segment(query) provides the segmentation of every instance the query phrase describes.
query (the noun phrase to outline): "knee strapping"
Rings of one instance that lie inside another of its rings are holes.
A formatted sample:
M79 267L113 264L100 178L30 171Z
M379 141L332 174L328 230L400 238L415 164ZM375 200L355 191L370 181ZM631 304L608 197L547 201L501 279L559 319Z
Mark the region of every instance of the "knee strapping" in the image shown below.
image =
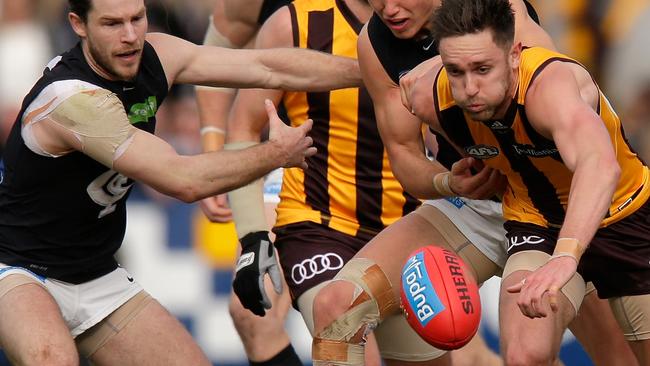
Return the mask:
M391 283L379 266L369 259L351 259L333 280L347 280L356 286L352 302L345 312L314 337L312 356L315 366L330 365L360 366L364 364L364 347L367 335L384 319L389 315L399 310L399 300L394 296Z

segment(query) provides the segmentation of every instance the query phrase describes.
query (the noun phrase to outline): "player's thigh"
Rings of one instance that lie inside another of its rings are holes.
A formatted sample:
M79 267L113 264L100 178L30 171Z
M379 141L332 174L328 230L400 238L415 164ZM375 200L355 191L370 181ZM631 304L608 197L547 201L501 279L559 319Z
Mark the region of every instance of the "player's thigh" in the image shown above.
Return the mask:
M138 311L118 333L114 335L99 349L91 357L91 361L97 365L121 365L125 366L152 365L212 365L188 332L179 321L175 318L157 301L152 299Z
M29 277L21 275L9 275L0 280L0 310L0 345L11 360L17 363L30 363L39 362L38 354L45 356L52 352L51 359L74 361L77 357L75 346L69 331L62 317L57 303L45 288ZM26 358L29 354L38 358Z
M500 268L490 259L478 250L459 230L453 223L436 208L429 205L423 205L415 211L400 219L386 228L371 240L365 247L360 250L356 257L367 258L378 264L392 284L400 283L402 267L406 261L408 256L413 250L429 245L433 245L449 249L459 254L470 268L479 283L500 272ZM396 297L399 293L399 286L394 286ZM435 216L435 220L430 218Z
M407 365L446 365L449 363L447 352L442 350L437 349L427 343L411 328L402 314L394 314L383 320L374 331L382 358L386 360L388 366Z

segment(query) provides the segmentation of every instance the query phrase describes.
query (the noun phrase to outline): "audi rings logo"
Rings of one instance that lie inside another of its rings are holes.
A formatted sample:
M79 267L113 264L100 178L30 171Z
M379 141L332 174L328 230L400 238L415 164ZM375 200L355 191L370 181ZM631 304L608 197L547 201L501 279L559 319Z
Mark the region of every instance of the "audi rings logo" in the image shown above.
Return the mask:
M336 270L341 269L344 263L343 259L338 254L329 252L331 253L319 254L305 260L293 266L291 272L291 277L295 284L300 284L306 280L310 279L329 270Z

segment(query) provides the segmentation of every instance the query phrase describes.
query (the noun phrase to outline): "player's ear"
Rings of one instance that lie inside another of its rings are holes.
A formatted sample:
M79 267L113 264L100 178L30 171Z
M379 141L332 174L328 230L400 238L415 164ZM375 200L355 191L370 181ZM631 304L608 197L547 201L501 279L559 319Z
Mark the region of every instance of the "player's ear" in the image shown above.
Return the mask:
M80 16L73 12L69 12L68 15L68 19L75 33L81 38L85 38L87 35L86 28L86 24L84 21Z
M510 66L514 69L519 67L521 54L522 50L522 46L521 42L515 42L511 48L509 56Z

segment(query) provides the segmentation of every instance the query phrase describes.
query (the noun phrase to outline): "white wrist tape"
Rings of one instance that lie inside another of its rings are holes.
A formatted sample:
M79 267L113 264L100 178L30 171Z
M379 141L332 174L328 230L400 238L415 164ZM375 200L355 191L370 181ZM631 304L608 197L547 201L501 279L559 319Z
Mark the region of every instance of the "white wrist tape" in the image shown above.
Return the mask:
M258 179L243 187L232 191L228 193L229 204L232 210L234 220L238 237L241 238L249 233L259 231L269 231L264 209L263 188L263 179ZM224 146L224 150L239 150L258 144L255 142L236 142L234 143L229 143Z
M452 190L450 186L449 179L450 172L437 173L439 174L434 175L433 180L433 186L437 193L443 196L447 197L454 196L458 195Z

